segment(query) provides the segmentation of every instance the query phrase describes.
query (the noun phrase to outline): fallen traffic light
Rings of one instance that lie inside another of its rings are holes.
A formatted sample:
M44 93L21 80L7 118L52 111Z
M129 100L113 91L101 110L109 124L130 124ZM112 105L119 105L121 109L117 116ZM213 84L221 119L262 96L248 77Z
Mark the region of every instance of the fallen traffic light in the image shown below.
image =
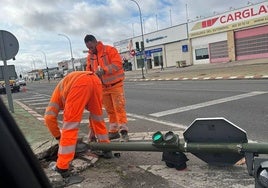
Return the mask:
M164 161L167 167L172 168L174 168L178 170L182 170L186 168L187 167L186 162L188 159L184 153L179 151L164 151L162 154L162 161ZM167 147L178 147L179 145L179 136L170 131L163 135L160 131L155 132L152 137L153 143L153 145L156 147L162 148Z
M188 161L189 160L183 152L174 152L164 151L162 154L162 161L164 161L167 167L172 168L174 168L178 170L183 170L188 167L187 166L186 161Z
M179 137L176 133L175 135L172 131L170 131L163 135L160 131L157 131L157 132L153 134L152 138L153 142L153 145L157 147L170 147L168 146L172 147L176 146L176 148L179 144Z
M138 140L127 142L114 142L106 143L90 142L88 147L92 150L130 151L148 151L164 152L161 160L165 161L167 166L179 169L183 169L183 165L188 159L182 156L178 157L180 155L186 152L189 152L210 165L222 166L229 165L235 165L240 160L244 158L247 166L248 173L250 176L254 176L256 188L268 187L268 159L262 159L255 157L261 154L268 154L268 142L248 142L247 135L245 131L231 122L221 117L217 117L215 118L197 118L183 133L183 139L179 139L179 136L170 131L165 134L163 134L159 131L153 134L152 140Z

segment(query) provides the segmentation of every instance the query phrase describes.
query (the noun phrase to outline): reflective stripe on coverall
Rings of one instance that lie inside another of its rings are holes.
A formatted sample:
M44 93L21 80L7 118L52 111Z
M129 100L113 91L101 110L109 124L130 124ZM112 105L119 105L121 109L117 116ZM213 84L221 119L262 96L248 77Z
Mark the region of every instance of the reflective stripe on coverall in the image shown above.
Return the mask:
M77 71L71 73L64 78L56 87L53 93L49 104L46 110L45 115L45 123L54 137L60 137L59 149L58 152L57 167L61 169L68 169L71 161L73 160L75 153L76 144L78 136L79 125L82 118L83 112L85 108L90 111L90 127L95 134L99 142L105 142L109 143L107 131L104 121L102 111L102 87L99 78L95 75L87 71ZM64 110L63 119L63 125L61 131L61 133L57 121L57 117L60 110Z
M126 126L127 122L127 117L125 107L126 102L125 101L125 97L123 85L123 81L125 77L121 57L117 51L114 47L104 45L99 41L96 46L97 50L97 56L89 51L87 59L87 65L86 70L96 72L99 66L104 69L105 74L100 78L102 82L103 86L103 104L107 112L109 120L109 132L117 132L123 130L127 130L128 132L128 127Z

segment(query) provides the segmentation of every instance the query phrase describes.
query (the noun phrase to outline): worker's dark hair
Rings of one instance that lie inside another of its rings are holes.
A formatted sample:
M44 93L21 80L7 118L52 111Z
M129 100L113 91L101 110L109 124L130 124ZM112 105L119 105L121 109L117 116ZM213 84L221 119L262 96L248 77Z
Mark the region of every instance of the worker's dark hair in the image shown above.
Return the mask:
M84 39L85 44L86 43L90 41L90 42L97 41L95 37L92 35L86 35Z

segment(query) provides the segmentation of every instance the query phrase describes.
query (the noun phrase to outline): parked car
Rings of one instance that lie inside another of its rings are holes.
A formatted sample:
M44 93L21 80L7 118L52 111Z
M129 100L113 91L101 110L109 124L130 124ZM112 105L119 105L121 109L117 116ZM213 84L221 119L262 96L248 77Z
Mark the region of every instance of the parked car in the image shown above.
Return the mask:
M11 92L19 92L20 90L20 85L15 81L17 80L9 80L10 84ZM6 92L5 81L0 81L0 94L5 94Z
M59 78L63 78L63 75L61 74L55 74L53 78L55 79Z
M25 79L17 79L16 81L18 85L22 86L26 86L26 82Z

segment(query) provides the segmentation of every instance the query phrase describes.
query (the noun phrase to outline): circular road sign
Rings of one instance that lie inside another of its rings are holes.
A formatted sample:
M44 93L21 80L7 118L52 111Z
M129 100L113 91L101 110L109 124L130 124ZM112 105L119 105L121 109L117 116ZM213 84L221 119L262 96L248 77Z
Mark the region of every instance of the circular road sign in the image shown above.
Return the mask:
M133 48L130 52L131 55L134 56L136 55L134 54L136 54L134 49Z
M18 52L19 48L19 44L17 38L11 33L7 31L1 30L0 31L0 60L8 60L14 58Z

